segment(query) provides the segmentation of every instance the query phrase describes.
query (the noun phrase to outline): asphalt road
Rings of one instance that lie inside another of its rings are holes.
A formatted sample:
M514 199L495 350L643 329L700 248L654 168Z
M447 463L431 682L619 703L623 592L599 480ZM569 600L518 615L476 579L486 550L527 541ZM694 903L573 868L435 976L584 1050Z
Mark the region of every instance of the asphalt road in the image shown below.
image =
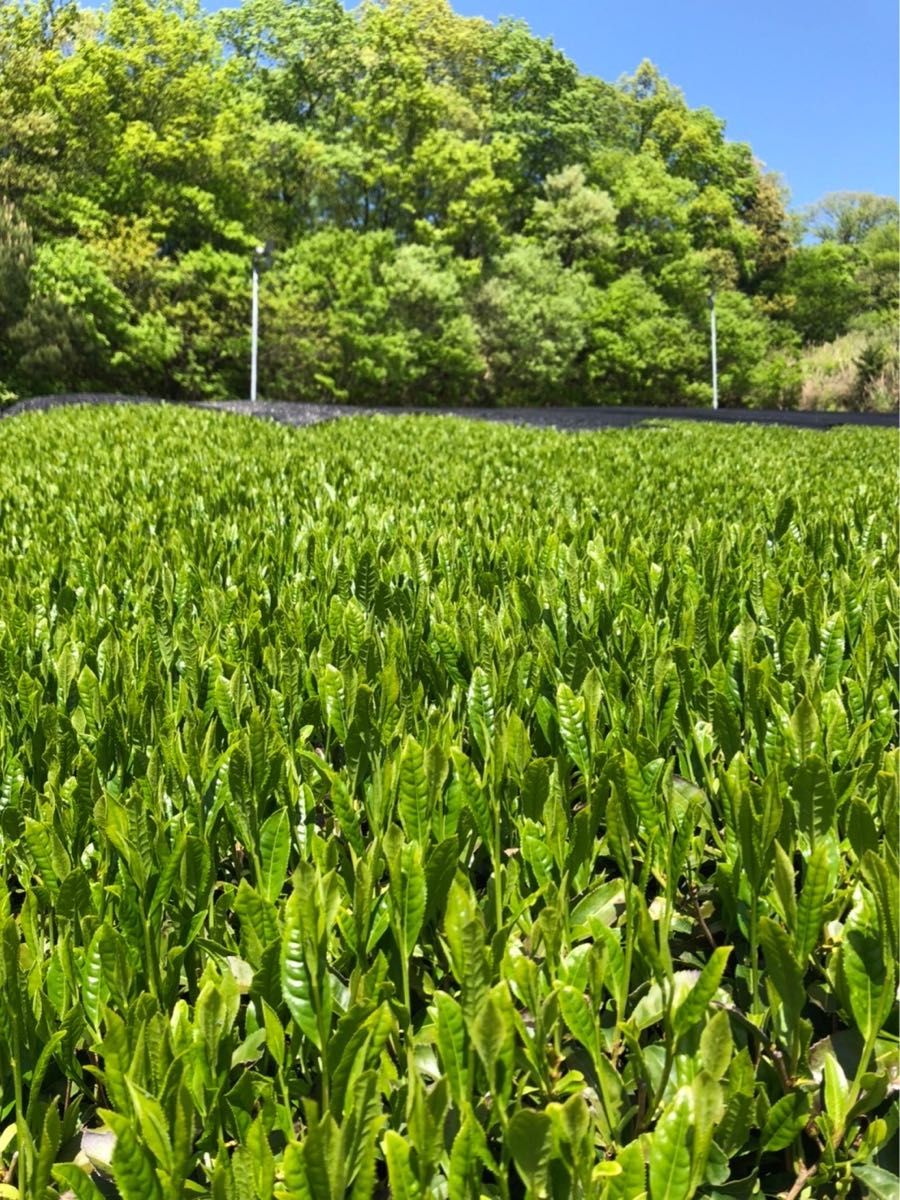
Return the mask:
M192 403L188 407L208 408L273 420L289 425L306 426L345 416L357 417L378 413L389 415L419 413L452 415L466 418L575 431L630 427L645 422L694 420L725 424L749 424L779 425L823 431L844 424L898 429L898 415L894 413L796 412L769 410L755 410L643 407L486 408L468 407L446 408L375 408L359 406L276 402L222 401ZM152 397L84 393L39 397L23 400L0 412L0 417L10 417L22 412L48 409L73 404L169 403Z

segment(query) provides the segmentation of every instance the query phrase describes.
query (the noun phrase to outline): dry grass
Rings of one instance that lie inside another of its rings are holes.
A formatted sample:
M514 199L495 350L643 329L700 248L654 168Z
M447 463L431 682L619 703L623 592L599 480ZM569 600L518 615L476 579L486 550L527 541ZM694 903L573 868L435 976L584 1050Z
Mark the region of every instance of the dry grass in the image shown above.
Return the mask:
M803 379L799 408L806 411L850 410L857 411L893 411L900 402L900 356L896 342L883 335L854 331L826 344L808 349L802 359ZM874 351L874 362L883 357L880 369L873 370L873 347L881 348Z

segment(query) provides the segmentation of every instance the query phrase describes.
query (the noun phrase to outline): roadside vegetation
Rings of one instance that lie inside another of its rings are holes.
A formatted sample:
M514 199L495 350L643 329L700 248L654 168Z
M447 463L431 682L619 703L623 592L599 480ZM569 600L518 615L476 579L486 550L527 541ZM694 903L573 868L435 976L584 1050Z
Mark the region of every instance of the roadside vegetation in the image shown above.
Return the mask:
M861 328L822 345L809 348L802 358L803 380L800 408L810 410L890 411L896 407L900 386L900 359L896 332L887 328L871 330Z
M827 198L809 214L790 214L784 186L743 144L727 140L725 120L707 109L690 109L679 90L647 62L615 84L581 74L566 56L513 20L493 24L456 15L445 0L384 0L347 11L338 0L256 0L208 14L194 1L112 0L106 7L27 0L0 5L0 397L79 391L141 392L176 398L246 397L251 252L271 242L273 263L262 284L260 387L266 398L389 404L709 404L708 293L717 290L722 402L750 406L894 405L897 373L874 364L885 340L897 347L898 205L890 198L845 194ZM807 350L856 332L867 366L838 386L812 365Z
M573 436L435 418L352 419L304 431L173 408L92 409L18 415L0 426L0 1195L15 1199L385 1200L724 1200L729 1197L893 1199L897 1194L897 542L894 438L888 431L678 427Z

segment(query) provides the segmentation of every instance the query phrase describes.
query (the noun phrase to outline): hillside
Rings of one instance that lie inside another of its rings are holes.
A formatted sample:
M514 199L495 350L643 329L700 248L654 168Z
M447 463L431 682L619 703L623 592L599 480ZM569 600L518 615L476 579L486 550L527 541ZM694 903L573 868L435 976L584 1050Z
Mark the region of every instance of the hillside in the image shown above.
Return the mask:
M113 0L107 10L29 0L0 8L0 398L57 391L135 391L181 398L246 396L251 256L255 246L271 246L262 285L260 385L266 398L393 404L709 404L708 294L716 289L723 404L789 407L801 401L803 349L864 329L865 356L841 403L890 405L896 390L897 205L889 199L851 195L832 198L803 225L787 211L785 190L745 144L729 141L722 116L687 106L681 93L647 61L615 84L582 74L566 56L513 20L493 24L456 15L445 0L383 0L347 12L338 0L256 0L209 15L195 3ZM876 360L889 370L876 396L865 373Z

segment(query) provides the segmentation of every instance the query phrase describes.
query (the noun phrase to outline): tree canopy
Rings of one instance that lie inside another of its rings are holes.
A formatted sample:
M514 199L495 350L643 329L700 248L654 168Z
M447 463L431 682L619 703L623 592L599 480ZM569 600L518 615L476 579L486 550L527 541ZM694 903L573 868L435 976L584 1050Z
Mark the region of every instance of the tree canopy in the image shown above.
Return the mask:
M512 19L495 24L455 14L447 0L367 0L349 13L338 0L255 0L208 15L195 0L111 0L107 9L81 8L71 0L0 2L0 395L63 388L136 389L179 397L245 395L250 250L271 239L276 256L262 287L261 390L273 398L426 403L705 402L709 400L706 295L715 286L723 312L723 398L730 404L790 403L799 388L798 354L803 345L837 337L861 318L890 321L897 305L897 205L889 199L855 194L825 198L801 228L788 212L785 189L709 109L693 109L649 61L615 84L584 75L559 50Z

